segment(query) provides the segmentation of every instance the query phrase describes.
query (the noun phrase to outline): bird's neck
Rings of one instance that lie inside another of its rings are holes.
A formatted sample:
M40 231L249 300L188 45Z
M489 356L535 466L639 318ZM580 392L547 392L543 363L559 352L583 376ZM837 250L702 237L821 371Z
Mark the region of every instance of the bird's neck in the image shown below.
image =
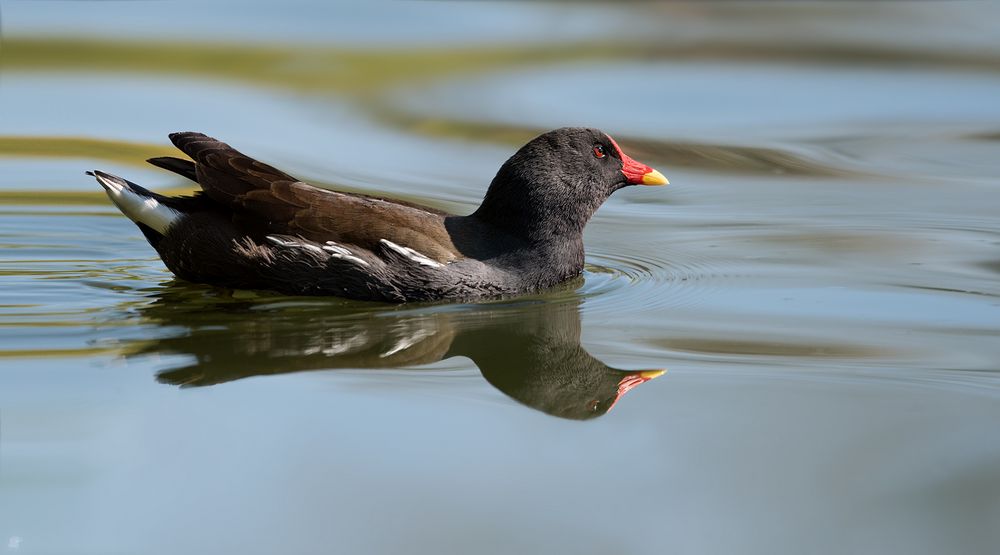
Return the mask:
M545 274L538 277L543 280L551 277L552 283L542 284L547 287L577 276L583 271L585 258L582 235L572 241L562 240L538 245L533 248L533 252L539 259L544 261L544 265L547 269Z
M492 182L480 206L471 216L532 246L539 246L556 244L571 245L582 244L583 228L604 199L590 199L582 203L561 198L556 191L567 187L558 188L535 184L504 171L505 166Z
M492 264L511 269L540 286L548 286L578 275L582 271L584 260L582 233L560 234L525 232L524 227L506 225L502 220L496 221L484 218L478 212L467 216L457 216L446 219L445 224L456 247L464 256L481 260L490 260Z

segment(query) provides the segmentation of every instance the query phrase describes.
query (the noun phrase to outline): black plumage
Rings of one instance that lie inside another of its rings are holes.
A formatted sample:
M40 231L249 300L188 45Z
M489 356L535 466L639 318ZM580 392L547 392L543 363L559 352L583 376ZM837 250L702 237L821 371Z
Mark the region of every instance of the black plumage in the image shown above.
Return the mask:
M661 174L626 157L610 137L596 129L565 128L545 133L526 144L503 165L491 183L481 206L470 216L458 216L408 202L316 188L201 133L173 133L170 138L191 160L170 157L152 158L148 162L198 182L203 191L189 197L164 197L109 174L93 172L122 211L137 223L170 270L184 280L236 288L267 289L293 294L335 295L357 299L395 302L446 299L471 299L519 294L549 287L581 274L584 258L582 230L593 213L614 191L631 184L666 184Z

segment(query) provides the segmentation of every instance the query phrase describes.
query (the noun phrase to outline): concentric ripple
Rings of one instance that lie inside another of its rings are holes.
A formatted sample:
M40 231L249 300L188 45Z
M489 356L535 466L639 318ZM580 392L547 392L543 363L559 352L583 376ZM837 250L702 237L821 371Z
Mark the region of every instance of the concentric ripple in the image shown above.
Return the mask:
M686 250L622 251L613 253L598 248L588 251L584 285L577 291L585 298L583 309L589 311L644 311L695 304L721 286L720 281L733 277L735 273L723 267L722 263Z

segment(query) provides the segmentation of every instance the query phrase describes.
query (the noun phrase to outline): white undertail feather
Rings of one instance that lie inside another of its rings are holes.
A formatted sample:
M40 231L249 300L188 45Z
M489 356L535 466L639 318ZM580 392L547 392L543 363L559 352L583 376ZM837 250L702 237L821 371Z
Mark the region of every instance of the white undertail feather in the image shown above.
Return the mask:
M136 223L141 223L163 235L171 225L184 214L158 202L156 199L137 193L121 178L95 171L94 176L98 182L105 190L108 196L120 210L123 214Z

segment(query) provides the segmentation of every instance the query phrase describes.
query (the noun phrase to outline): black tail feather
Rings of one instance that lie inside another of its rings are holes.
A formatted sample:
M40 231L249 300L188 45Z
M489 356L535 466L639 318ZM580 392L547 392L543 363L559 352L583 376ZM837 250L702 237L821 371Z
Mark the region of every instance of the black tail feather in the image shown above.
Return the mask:
M195 163L189 160L173 157L158 157L148 159L147 162L153 165L180 175L192 181L197 182L196 169Z
M135 222L137 226L150 244L156 249L164 237L163 235L145 224L139 222Z

